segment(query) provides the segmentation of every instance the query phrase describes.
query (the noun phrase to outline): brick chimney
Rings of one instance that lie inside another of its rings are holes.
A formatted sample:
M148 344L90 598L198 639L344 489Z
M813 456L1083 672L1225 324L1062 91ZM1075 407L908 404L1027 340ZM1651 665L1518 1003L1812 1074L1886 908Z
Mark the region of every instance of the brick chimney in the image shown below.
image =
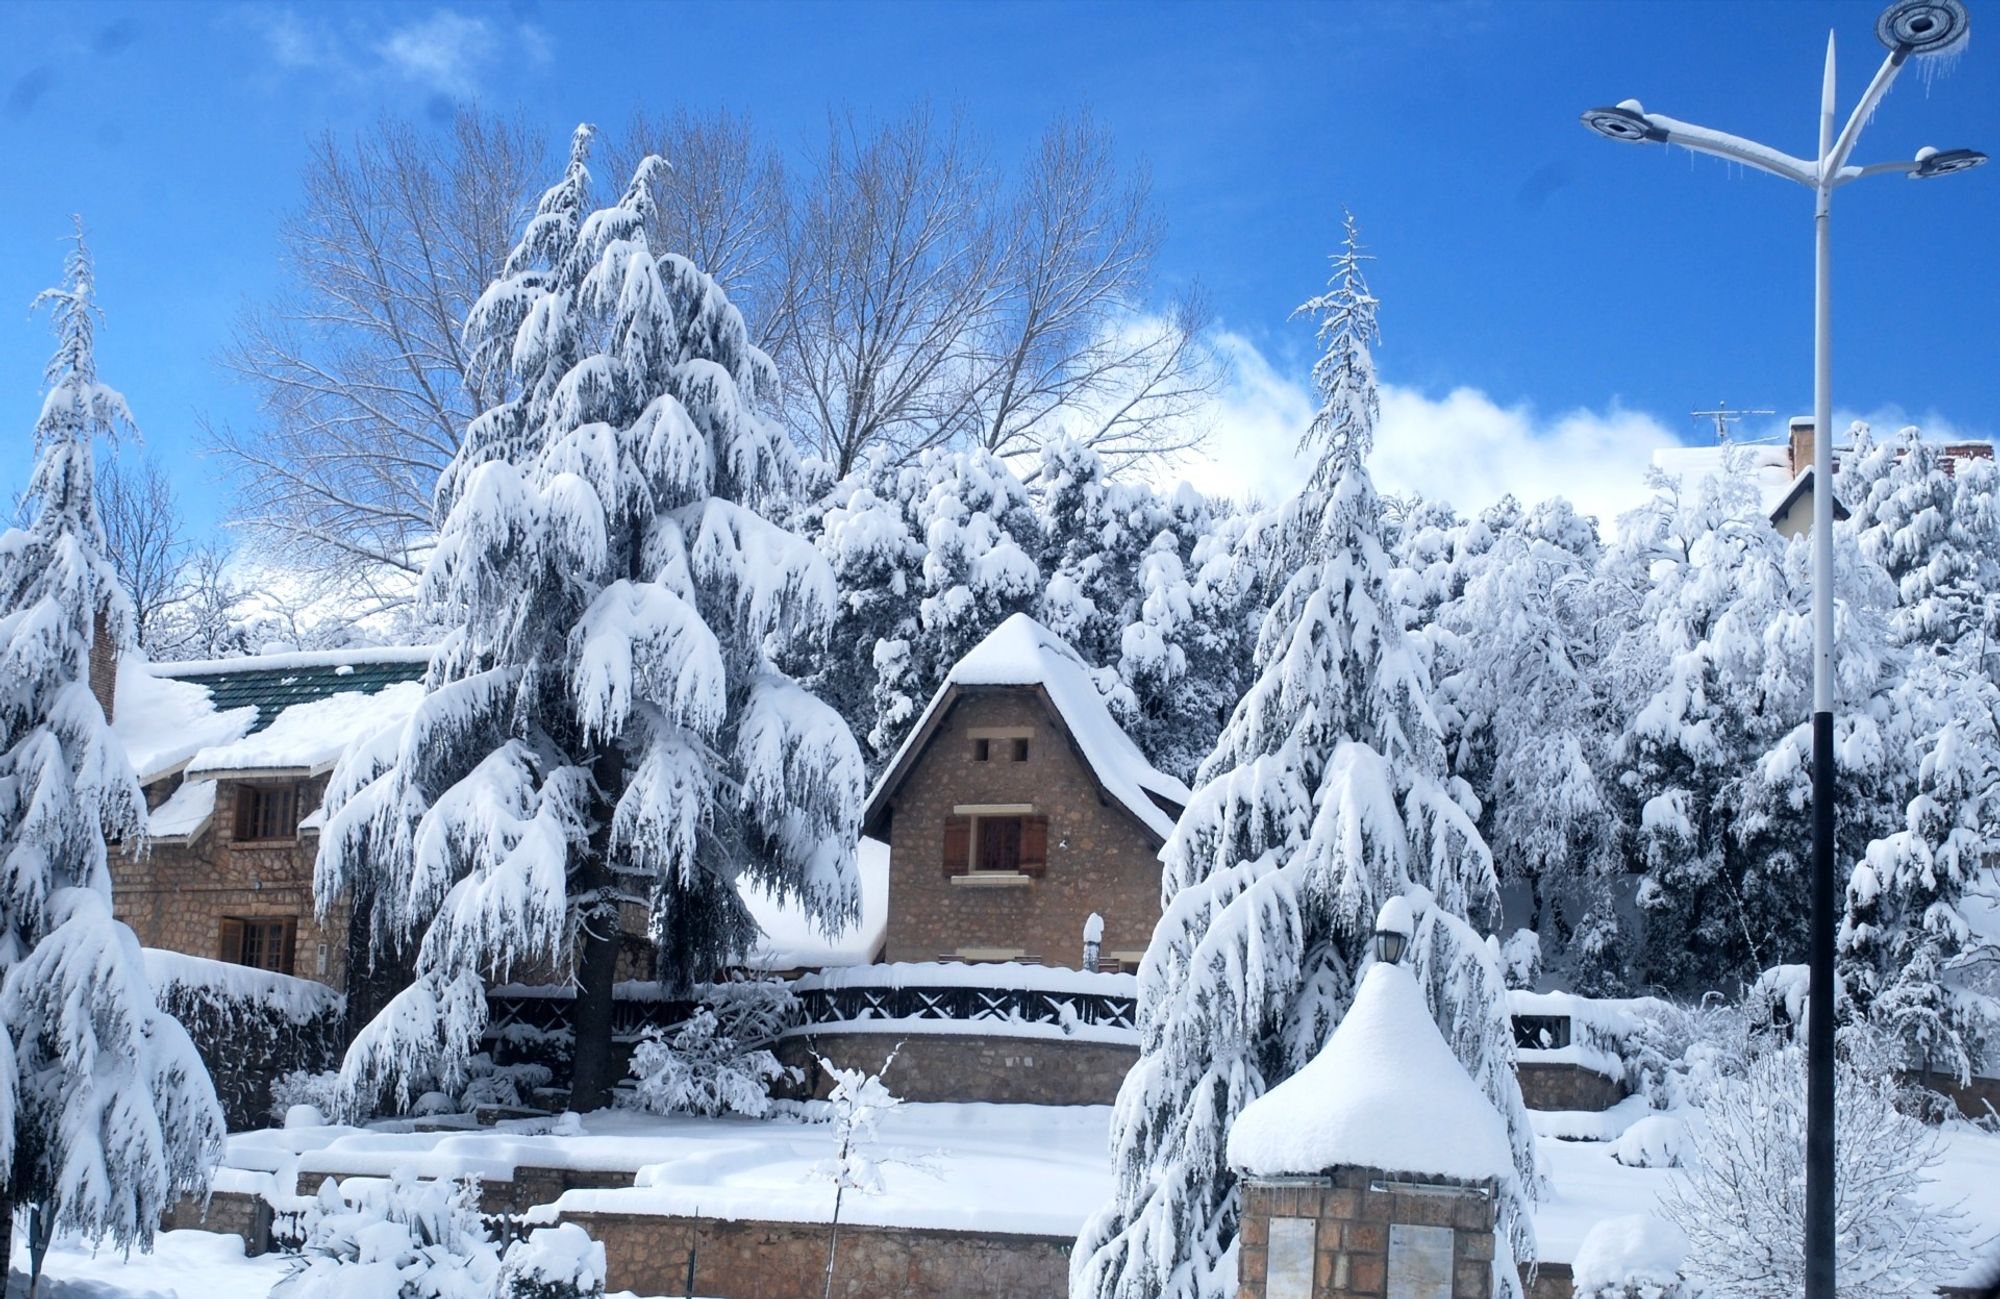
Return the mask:
M117 650L112 638L108 621L103 611L99 610L94 617L88 667L89 684L92 692L99 702L107 721L112 720L115 704L115 689L117 662Z
M1815 451L1814 440L1815 433L1813 417L1807 416L1794 416L1790 422L1790 468L1794 477L1812 466Z

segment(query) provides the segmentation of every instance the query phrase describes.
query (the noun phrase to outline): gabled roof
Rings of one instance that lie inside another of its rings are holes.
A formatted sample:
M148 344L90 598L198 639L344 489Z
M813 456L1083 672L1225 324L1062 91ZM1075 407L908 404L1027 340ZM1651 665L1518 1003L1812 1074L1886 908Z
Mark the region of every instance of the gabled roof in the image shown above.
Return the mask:
M1809 495L1812 490L1813 468L1808 467L1799 474L1781 498L1767 510L1768 517L1775 524L1789 513L1798 501ZM1847 520L1851 513L1835 495L1832 502L1833 513L1837 520Z
M953 667L870 794L864 815L864 833L880 836L880 823L890 798L929 743L960 694L972 689L1023 688L1037 691L1107 795L1162 842L1169 836L1191 793L1181 781L1155 769L1111 715L1093 680L1091 669L1060 637L1026 614L1015 614L1002 623Z

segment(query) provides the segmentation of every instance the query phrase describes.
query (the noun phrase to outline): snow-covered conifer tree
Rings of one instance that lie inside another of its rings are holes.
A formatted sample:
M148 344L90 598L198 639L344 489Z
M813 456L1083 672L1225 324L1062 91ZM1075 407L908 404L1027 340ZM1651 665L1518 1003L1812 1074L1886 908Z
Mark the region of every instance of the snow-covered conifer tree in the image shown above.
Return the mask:
M124 397L98 379L94 351L97 317L92 262L79 225L62 286L35 299L49 306L59 345L45 371L49 389L35 428L27 526L0 533L0 977L0 1272L5 1272L15 1203L39 1203L59 1228L104 1236L122 1246L149 1244L163 1211L181 1194L201 1190L220 1151L223 1122L206 1071L182 1027L158 1010L133 934L112 916L107 842L136 842L145 827L145 800L88 681L92 649L100 636L129 645L132 614L106 554L92 480L95 444L133 426Z
M1939 449L1912 426L1887 443L1857 448L1865 456L1853 479L1867 490L1855 503L1853 525L1864 553L1887 572L1899 589L1900 605L1890 623L1898 643L1953 647L1982 629L1985 600L1978 543L1956 517L1959 492L1952 474L1947 473Z
M1916 768L1916 786L1897 829L1867 843L1851 873L1840 940L1840 976L1853 1005L1904 1051L1903 1067L1966 1079L1977 1068L2000 1060L2000 1003L1993 994L2000 981L2000 945L1969 918L1964 905L1970 892L1992 887L1992 862L2000 858L2000 687L1969 665L1949 657L1927 656L1896 693L1893 708L1922 719L1917 738L1891 761Z
M517 396L475 418L439 489L440 539L423 581L423 597L455 630L433 659L424 700L399 736L349 755L333 777L316 883L323 907L351 888L377 901L365 920L381 938L420 937L416 979L355 1040L343 1072L351 1096L458 1075L484 1024L482 981L529 965L575 972L573 1108L601 1107L613 1080L609 1017L624 903L647 907L659 978L684 985L740 957L756 936L737 884L748 878L827 924L845 921L857 906L853 859L863 775L857 748L838 714L773 666L774 650L824 633L836 596L826 563L810 544L774 523L798 466L787 437L763 412L777 377L714 280L683 258L648 251L653 185L666 164L649 158L615 205L589 211L588 128L578 128L565 177L545 194L501 273L469 314L465 339L480 366L509 368Z
M1591 570L1597 551L1595 529L1559 499L1498 520L1484 548L1469 560L1462 592L1439 609L1432 668L1448 706L1446 724L1452 769L1471 784L1482 805L1481 825L1501 880L1526 884L1531 902L1524 922L1543 936L1544 952L1561 961L1570 941L1624 864L1614 769L1609 753L1610 719L1599 681ZM1578 973L1591 983L1599 953L1586 949ZM1583 925L1587 949L1596 929Z
M866 738L870 748L884 760L899 747L907 731L953 664L1011 614L1028 610L1043 586L1037 557L1042 549L1042 529L1024 485L1000 458L982 451L930 451L892 475L891 494L902 503L910 533L924 539L915 617L875 644L875 719Z
M1448 787L1442 738L1429 704L1429 686L1389 592L1379 502L1366 469L1378 409L1372 362L1376 304L1366 285L1357 233L1350 218L1329 290L1300 309L1317 321L1324 353L1314 372L1322 404L1305 441L1318 455L1312 486L1286 508L1281 526L1283 587L1264 621L1255 659L1258 674L1200 773L1200 787L1162 853L1164 914L1139 973L1140 1060L1121 1088L1112 1125L1117 1184L1113 1201L1087 1222L1072 1259L1071 1292L1075 1299L1192 1299L1223 1294L1232 1283L1238 1193L1223 1154L1230 1125L1242 1108L1317 1053L1344 1011L1382 903L1392 896L1412 896L1422 907L1410 958L1448 1042L1509 1121L1518 1171L1502 1194L1502 1240L1527 1244L1526 1198L1535 1190L1535 1153L1512 1068L1512 1041L1497 964L1467 918L1490 925L1498 916L1492 862L1468 811ZM1514 1293L1519 1282L1504 1263L1494 1269L1499 1293Z

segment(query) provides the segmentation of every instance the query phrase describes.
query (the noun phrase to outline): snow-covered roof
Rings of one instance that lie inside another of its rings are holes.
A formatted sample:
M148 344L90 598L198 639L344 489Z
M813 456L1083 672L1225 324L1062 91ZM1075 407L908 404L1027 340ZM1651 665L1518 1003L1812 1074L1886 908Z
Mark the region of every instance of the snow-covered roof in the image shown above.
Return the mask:
M216 777L264 772L315 774L327 771L350 745L406 720L422 696L421 675L432 651L421 647L385 647L373 649L267 655L191 663L150 664L138 655L124 655L118 664L112 725L142 785L184 771L184 781L149 817L148 834L155 839L186 840L199 836L214 812ZM317 829L316 813L302 820L302 829Z
M149 814L148 837L154 840L190 840L198 836L213 814L216 801L217 786L211 780L185 781L157 808Z
M234 740L247 733L258 717L255 708L217 709L208 691L198 684L156 676L143 658L131 654L120 658L116 676L112 727L141 783L149 783L181 766L200 749Z
M1228 1136L1229 1163L1243 1173L1262 1176L1319 1175L1341 1165L1473 1181L1507 1176L1514 1167L1505 1122L1445 1043L1409 969L1378 962L1363 976L1351 1006L1325 1047L1302 1069L1244 1109Z
M840 934L828 936L794 904L784 903L759 886L745 883L739 888L742 899L763 933L745 963L751 969L778 971L863 965L872 961L880 950L887 928L889 847L878 839L862 838L857 847L857 871L859 876L860 914L855 924Z
M1758 491L1761 505L1767 514L1776 509L1792 490L1798 477L1792 472L1790 446L1785 443L1734 443L1709 446L1679 446L1654 450L1653 466L1678 481L1684 494L1693 493L1708 476L1732 472L1742 473L1751 479Z
M329 769L348 747L408 718L424 695L423 683L407 680L370 693L359 691L341 693L283 709L267 727L222 744L202 748L190 757L187 774L191 780L258 771L300 771L316 775Z
M1176 819L1156 798L1183 808L1192 796L1182 781L1155 769L1111 714L1093 680L1092 669L1059 636L1026 614L1014 613L953 667L870 794L864 824L873 825L887 795L900 783L908 767L927 744L957 690L971 687L1038 687L1044 692L1091 770L1110 796L1163 840L1171 834Z

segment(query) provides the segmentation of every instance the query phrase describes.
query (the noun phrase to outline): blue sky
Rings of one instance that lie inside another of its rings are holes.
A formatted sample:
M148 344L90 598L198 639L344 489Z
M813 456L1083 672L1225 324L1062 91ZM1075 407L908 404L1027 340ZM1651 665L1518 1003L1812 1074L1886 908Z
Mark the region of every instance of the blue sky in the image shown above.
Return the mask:
M1202 280L1241 368L1217 408L1217 465L1257 464L1274 485L1303 409L1309 333L1285 318L1321 282L1343 204L1361 219L1384 309L1385 477L1463 485L1466 506L1503 487L1609 500L1658 440L1702 437L1687 411L1721 400L1790 414L1810 405L1810 194L1678 152L1603 143L1576 125L1580 109L1634 95L1652 109L1809 151L1826 30L1838 30L1844 106L1878 65L1873 4L1411 3L666 5L350 3L326 6L28 3L0 6L0 309L0 388L6 454L0 489L19 490L49 337L24 306L56 274L70 211L89 220L108 320L100 357L201 520L216 518L225 494L201 448L200 417L243 423L250 407L213 360L238 312L278 284L276 222L296 201L305 139L323 130L354 131L385 112L423 117L466 99L520 113L558 137L580 119L616 127L636 104L746 108L771 138L796 152L819 135L829 105L880 116L922 98L961 109L1002 161L1019 155L1053 113L1084 105L1112 130L1125 157L1149 160L1169 234L1160 264L1165 281ZM2000 302L2000 165L1932 185L1885 178L1842 190L1836 204L1837 400L1841 410L1991 437L2000 424L1993 303ZM1988 34L1943 77L1908 73L1863 139L1862 160L1906 156L1920 145L2000 147L2000 42Z

